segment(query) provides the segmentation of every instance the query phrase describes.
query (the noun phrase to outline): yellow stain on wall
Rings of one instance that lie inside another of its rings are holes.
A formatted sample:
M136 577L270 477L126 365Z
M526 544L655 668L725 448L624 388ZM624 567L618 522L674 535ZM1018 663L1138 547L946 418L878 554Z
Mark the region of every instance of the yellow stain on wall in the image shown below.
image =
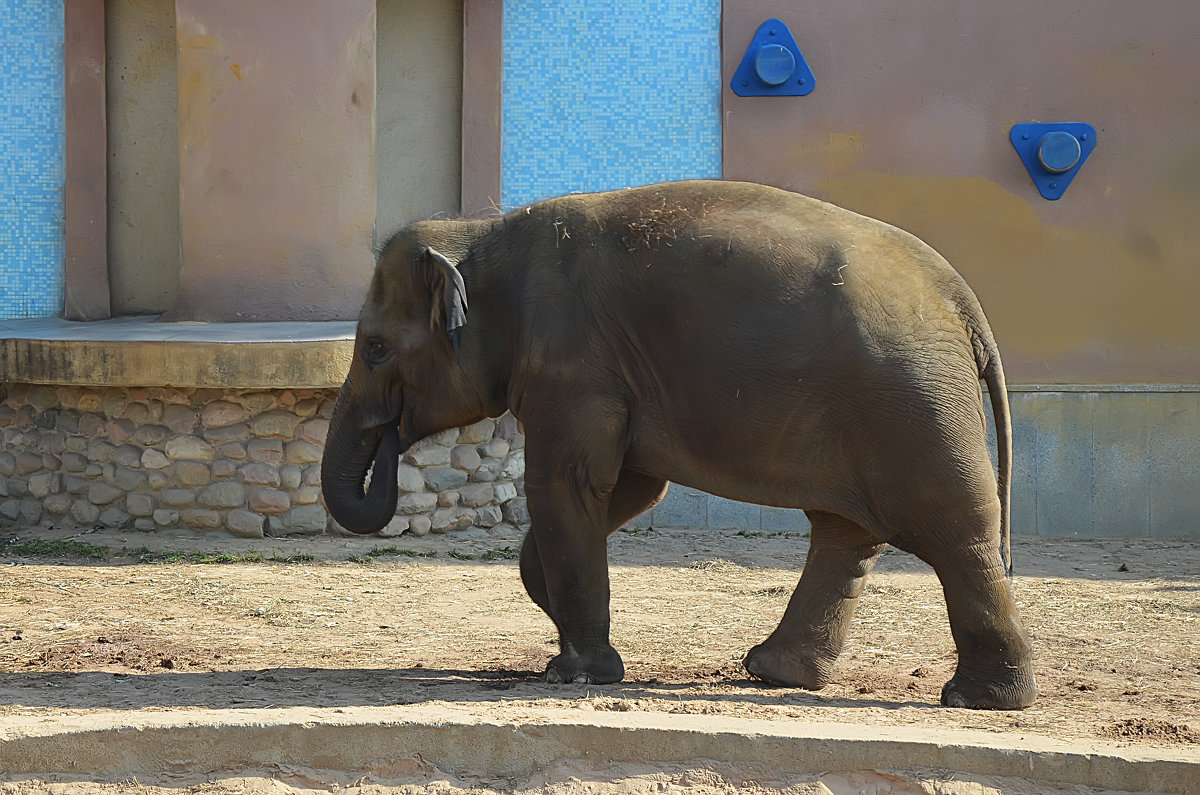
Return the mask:
M212 105L220 95L228 81L228 77L221 77L228 59L215 36L201 33L188 35L181 32L179 36L178 73L178 102L180 118L180 146L182 151L206 143L209 136L208 126L205 122Z
M802 140L794 144L789 154L790 162L814 163L824 174L841 174L849 170L860 158L865 150L865 140L863 134L853 131L830 133L822 139L811 141Z

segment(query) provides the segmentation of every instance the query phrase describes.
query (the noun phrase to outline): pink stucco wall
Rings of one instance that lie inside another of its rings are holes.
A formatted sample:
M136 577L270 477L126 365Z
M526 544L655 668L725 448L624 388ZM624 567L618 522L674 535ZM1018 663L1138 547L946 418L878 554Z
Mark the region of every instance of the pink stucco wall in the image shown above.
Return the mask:
M868 0L822 3L775 0L725 0L723 23L724 74L727 83L759 24L774 16L788 23L816 77L816 91L803 98L741 98L724 86L724 177L772 183L826 199L896 224L924 238L949 258L977 290L1004 349L1011 383L1200 383L1200 328L1192 308L1200 286L1200 106L1200 5L1183 0L1142 3L1075 3L1028 0L987 4L940 0L884 5ZM1007 137L1014 122L1085 121L1099 129L1099 145L1061 201L1041 199Z
M169 319L224 320L323 320L356 318L371 268L376 201L375 176L375 0L257 0L177 0L181 268L179 296Z

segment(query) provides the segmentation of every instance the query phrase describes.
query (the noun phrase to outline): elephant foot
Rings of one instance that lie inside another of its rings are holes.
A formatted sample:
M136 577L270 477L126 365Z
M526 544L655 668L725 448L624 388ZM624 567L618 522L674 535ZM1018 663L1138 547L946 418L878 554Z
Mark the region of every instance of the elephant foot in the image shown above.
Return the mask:
M942 687L941 702L944 706L960 708L1002 710L1015 710L1024 709L1032 705L1036 698L1038 690L1035 678L1031 673L1017 673L1002 680L986 682L970 681L959 672Z
M588 650L582 653L570 647L551 660L547 666L545 673L545 680L550 683L607 684L621 681L624 676L624 665L619 653L609 645L608 647Z
M764 643L751 648L743 661L743 666L753 676L771 684L815 690L819 690L829 683L832 677L832 660L825 664L799 655L784 648L775 647Z

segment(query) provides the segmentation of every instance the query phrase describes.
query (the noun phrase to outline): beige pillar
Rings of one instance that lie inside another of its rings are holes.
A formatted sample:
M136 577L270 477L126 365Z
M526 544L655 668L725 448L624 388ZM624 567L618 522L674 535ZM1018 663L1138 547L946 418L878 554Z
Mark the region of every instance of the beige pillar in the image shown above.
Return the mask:
M376 202L374 138L375 78L375 0L176 0L180 167L181 269L179 296L167 319L223 321L356 319L371 271Z

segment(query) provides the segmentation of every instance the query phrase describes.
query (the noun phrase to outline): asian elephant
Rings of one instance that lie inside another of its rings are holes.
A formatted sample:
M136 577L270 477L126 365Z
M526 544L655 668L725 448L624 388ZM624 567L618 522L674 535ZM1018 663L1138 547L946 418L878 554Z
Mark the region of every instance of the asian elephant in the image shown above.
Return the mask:
M548 682L616 683L624 676L623 661L611 642L606 536L663 498L668 480L741 501L805 509L813 527L806 566L778 628L744 657L745 669L765 682L816 689L828 683L866 577L886 544L911 552L932 566L943 585L959 665L941 693L943 705L1016 710L1031 705L1037 693L1030 648L1007 577L1012 432L1004 375L993 333L972 290L938 253L905 231L817 200L767 186L723 181L689 181L548 200L488 219L420 221L396 233L382 249L358 326L352 364L333 411L322 468L323 495L333 518L355 533L377 532L395 514L397 457L411 444L431 434L512 411L526 432L526 491L531 524L520 555L520 573L528 594L556 623L561 647L544 672ZM981 379L986 383L998 438L998 475L989 456Z

